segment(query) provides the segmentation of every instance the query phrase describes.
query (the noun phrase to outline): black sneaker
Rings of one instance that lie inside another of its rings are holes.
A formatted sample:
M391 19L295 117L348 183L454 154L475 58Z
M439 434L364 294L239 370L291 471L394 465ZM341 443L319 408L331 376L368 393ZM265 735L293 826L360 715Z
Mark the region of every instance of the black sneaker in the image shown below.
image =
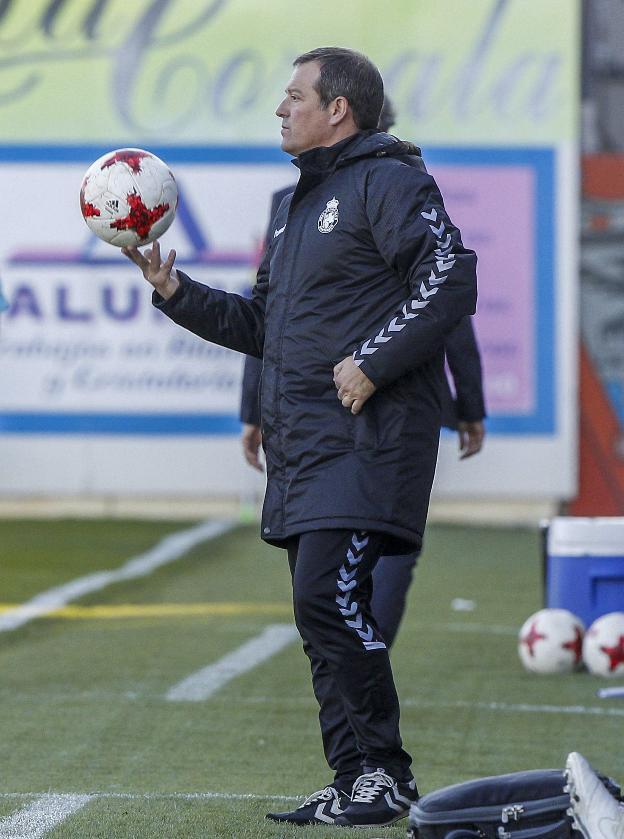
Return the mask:
M340 816L336 816L335 825L356 827L371 826L386 826L408 815L411 804L419 799L415 779L403 783L391 777L380 768L372 772L361 775L354 784L351 799Z
M278 822L284 822L297 825L334 824L336 819L343 811L343 804L349 802L349 795L345 792L330 784L323 789L308 796L298 808L292 811L279 813L268 813L265 818Z

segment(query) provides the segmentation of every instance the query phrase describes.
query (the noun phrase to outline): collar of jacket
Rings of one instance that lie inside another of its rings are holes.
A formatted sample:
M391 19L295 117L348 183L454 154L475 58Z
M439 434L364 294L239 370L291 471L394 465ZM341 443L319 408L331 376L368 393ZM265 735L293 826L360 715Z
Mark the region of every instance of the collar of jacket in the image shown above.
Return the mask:
M392 135L372 129L359 132L329 147L319 147L304 152L291 162L298 167L304 176L322 176L343 165L350 163L355 160L370 157L421 156L421 149L409 142L402 141Z
M359 132L329 147L320 147L304 152L292 161L300 170L300 176L289 206L289 216L308 192L320 184L337 169L360 159L367 158L380 158L394 156L411 157L411 164L425 171L419 148L408 142L404 142L391 135L374 130L368 130Z

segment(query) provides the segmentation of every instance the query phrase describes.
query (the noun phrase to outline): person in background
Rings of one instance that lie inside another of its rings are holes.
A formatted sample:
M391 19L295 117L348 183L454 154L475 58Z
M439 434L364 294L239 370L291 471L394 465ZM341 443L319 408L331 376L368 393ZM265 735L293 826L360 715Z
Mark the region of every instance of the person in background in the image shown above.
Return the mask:
M200 284L174 268L175 250L162 260L157 240L145 254L135 248L121 249L153 287L153 303L172 320L208 341L263 359L261 419L267 466L267 481L261 526L262 539L286 550L292 580L295 621L310 663L324 742L332 741L331 752L338 750L337 733L324 727L324 703L341 703L356 739L358 759L317 794L312 817L297 821L297 813L267 815L274 820L356 826L383 826L406 816L419 794L399 729L400 708L387 647L371 609L371 573L381 554L411 553L421 546L438 451L445 335L476 306L476 253L463 245L459 231L449 217L434 179L427 173L418 147L377 130L383 99L383 82L377 68L364 55L345 48L324 47L299 55L276 114L281 121L282 149L293 156L300 173L295 192L283 200L275 218L273 237L261 263L251 299Z

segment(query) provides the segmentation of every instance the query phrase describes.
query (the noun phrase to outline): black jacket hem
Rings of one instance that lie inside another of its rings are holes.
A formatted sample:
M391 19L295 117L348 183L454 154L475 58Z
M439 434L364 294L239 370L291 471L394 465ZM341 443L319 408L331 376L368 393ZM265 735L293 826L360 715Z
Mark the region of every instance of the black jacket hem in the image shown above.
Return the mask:
M343 517L335 517L317 518L299 522L286 528L282 532L267 534L261 531L261 538L269 544L282 548L286 548L286 542L291 538L307 532L321 530L337 530L370 531L384 533L387 539L384 545L384 555L401 555L420 551L422 547L422 535L385 521L360 518L348 516Z

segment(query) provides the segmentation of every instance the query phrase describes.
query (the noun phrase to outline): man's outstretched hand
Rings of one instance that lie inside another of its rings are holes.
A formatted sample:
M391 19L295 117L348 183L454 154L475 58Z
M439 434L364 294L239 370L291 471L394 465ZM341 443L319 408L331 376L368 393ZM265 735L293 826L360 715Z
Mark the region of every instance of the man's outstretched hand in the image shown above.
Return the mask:
M180 284L177 276L177 272L173 267L176 256L175 250L171 250L165 260L161 261L159 241L155 241L151 248L142 253L135 247L125 247L121 249L123 254L136 264L142 272L144 277L154 288L163 299L168 300L175 292Z
M343 406L350 409L352 414L358 414L367 400L375 391L376 387L355 363L352 357L348 356L334 367L334 383L338 392L337 394Z

